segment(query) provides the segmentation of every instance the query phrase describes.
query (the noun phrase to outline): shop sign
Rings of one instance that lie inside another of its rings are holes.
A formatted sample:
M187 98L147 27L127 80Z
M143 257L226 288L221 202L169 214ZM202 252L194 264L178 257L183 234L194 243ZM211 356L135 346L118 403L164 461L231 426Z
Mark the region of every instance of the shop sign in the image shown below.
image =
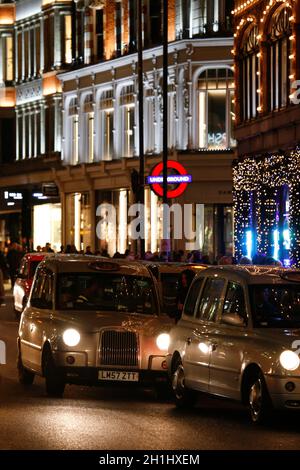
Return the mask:
M168 160L167 165L168 170L175 170L175 174L171 174L167 176L167 181L168 185L170 184L175 185L175 188L167 191L167 195L168 199L176 198L182 195L187 188L188 184L192 182L192 177L187 171L183 165L176 161ZM146 178L147 185L149 184L153 192L158 196L163 197L163 163L161 162L152 169L151 174Z
M1 192L0 209L3 210L17 209L21 209L23 197L22 192L21 192L5 190Z

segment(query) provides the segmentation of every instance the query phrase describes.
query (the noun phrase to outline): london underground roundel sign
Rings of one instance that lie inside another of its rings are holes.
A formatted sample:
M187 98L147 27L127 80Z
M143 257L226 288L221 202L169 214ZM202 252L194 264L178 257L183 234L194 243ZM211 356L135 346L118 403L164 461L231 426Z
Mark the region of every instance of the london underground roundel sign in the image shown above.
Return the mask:
M172 160L168 160L167 165L168 170L175 170L175 174L167 175L167 183L170 184L175 185L175 188L167 191L167 196L169 199L176 198L182 195L187 188L188 184L192 182L192 176L188 174L186 170L183 165L176 161ZM154 193L158 196L163 197L163 163L159 162L152 170L151 175L147 177L147 184L149 184Z

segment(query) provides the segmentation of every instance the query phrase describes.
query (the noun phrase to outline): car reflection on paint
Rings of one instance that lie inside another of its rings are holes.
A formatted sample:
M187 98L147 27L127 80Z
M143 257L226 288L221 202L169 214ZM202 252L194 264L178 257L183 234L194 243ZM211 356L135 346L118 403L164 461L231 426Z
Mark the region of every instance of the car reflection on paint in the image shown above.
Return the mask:
M22 315L19 328L18 347L19 351L18 364L19 378L22 383L31 384L36 374L45 377L47 394L57 396L62 396L66 383L94 385L109 383L114 384L152 384L160 390L165 390L167 381L166 356L169 338L168 332L173 323L167 316L160 313L158 293L156 280L145 266L123 260L108 260L103 258L63 255L47 259L40 264L37 270L29 301Z

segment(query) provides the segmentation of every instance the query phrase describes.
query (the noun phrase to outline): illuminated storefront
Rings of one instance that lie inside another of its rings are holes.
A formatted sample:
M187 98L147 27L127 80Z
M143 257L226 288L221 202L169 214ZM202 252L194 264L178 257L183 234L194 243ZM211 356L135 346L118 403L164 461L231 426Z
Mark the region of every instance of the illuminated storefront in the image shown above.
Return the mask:
M66 245L74 245L78 251L85 249L91 242L91 219L90 200L89 193L83 192L84 193L77 192L79 193L66 194L66 201L67 212L66 223Z
M52 248L56 251L60 251L61 241L61 204L59 203L54 204L48 203L49 204L35 205L33 208L33 245L35 249L39 246L44 247L46 243L50 243Z

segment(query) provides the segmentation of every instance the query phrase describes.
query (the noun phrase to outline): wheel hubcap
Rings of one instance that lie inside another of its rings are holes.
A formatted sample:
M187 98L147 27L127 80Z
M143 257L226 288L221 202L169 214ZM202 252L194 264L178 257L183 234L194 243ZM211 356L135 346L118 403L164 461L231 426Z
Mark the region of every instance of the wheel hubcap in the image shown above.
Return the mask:
M184 371L182 366L180 365L175 372L173 376L172 384L172 388L177 398L182 398L184 394L185 387L184 382Z
M252 417L253 415L254 420L258 419L261 413L262 405L262 387L261 380L259 379L251 386L249 396L249 401Z

